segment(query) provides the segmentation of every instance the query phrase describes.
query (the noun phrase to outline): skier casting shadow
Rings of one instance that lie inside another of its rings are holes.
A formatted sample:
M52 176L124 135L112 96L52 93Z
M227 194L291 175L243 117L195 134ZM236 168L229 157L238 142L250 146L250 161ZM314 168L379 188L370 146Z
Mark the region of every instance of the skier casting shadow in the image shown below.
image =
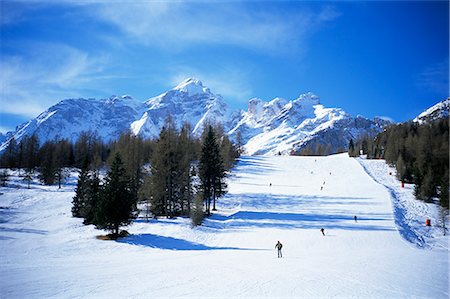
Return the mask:
M282 254L281 250L283 245L280 243L280 242L279 240L275 246L276 249L277 247L278 251L278 258L282 258Z

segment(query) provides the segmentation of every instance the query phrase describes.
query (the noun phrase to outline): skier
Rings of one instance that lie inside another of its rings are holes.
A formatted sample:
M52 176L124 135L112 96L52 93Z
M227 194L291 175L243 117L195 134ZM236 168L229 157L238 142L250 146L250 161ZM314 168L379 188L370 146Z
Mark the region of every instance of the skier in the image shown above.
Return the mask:
M323 186L321 186L320 190L322 191L323 190Z
M321 228L320 231L322 232L323 236L325 236L324 229L325 228Z
M272 183L270 183L269 185L271 188L272 184Z
M354 219L354 221L357 222L357 216L355 214Z
M282 253L281 250L283 245L280 243L280 242L279 240L275 246L276 249L277 247L278 251L278 258L281 258L282 257Z

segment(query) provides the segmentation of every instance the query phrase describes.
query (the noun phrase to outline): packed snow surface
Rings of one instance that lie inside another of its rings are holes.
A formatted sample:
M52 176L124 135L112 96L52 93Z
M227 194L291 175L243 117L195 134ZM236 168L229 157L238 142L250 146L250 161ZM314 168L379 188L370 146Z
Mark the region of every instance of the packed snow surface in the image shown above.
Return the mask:
M283 297L448 298L448 237L443 237L439 226L423 227L426 216L434 217L435 210L420 202L411 212L420 210L423 214L407 214L422 221L398 221L402 214L396 209L399 201L406 210L413 201L411 190L396 190L398 183L382 165L383 161L358 161L343 154L327 157L243 157L228 179L229 193L217 202L218 210L201 227L191 228L189 220L184 218L151 220L140 219L126 229L133 235L118 241L100 241L95 236L105 233L83 225L81 220L71 217L71 204L76 180L73 176L62 190L33 183L30 190L24 188L22 182L14 178L9 182L9 188L0 188L0 237L1 251L0 274L0 298L77 298L81 297L126 298L184 297L195 298ZM274 247L278 239L283 245L283 258L278 258ZM419 242L410 239L424 234L428 235ZM415 234L402 234L406 227ZM321 235L320 228L325 228L325 236Z

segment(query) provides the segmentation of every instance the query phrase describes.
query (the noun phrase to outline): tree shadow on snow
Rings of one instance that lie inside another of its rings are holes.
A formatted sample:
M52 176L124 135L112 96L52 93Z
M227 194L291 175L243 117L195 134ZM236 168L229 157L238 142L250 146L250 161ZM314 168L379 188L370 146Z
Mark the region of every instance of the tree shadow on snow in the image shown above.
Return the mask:
M390 231L395 229L387 226L376 225L364 223L366 221L384 221L390 219L381 215L368 215L359 220L357 224L353 221L353 215L317 214L312 213L308 214L297 213L246 211L240 211L229 216L218 215L214 215L205 222L205 225L215 229L232 228L259 227L294 229L319 229L323 227L327 229L361 230L372 231Z
M273 171L278 170L272 166L274 165L262 161L265 160L261 157L253 156L249 156L251 157L240 157L240 158L235 167L239 167L239 169L247 174L262 174L266 175L269 171ZM233 172L231 172L233 176L238 177L236 178L241 177L237 174L233 174Z
M151 234L141 234L137 235L131 235L125 238L120 239L116 241L120 243L125 243L133 245L137 245L169 250L179 250L183 251L198 250L264 250L262 249L255 249L232 247L213 247L181 239Z
M47 231L34 229L22 228L10 228L0 227L0 232L11 232L26 233L33 234L46 235L47 233Z

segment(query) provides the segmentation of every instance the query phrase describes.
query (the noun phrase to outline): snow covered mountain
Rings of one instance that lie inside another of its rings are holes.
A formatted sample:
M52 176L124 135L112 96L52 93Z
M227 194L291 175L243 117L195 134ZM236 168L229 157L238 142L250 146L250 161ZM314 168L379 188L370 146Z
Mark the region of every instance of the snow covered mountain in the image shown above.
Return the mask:
M145 105L133 99L129 96L123 96L121 97L113 96L107 99L83 99L85 98L63 100L42 113L37 117L17 127L15 132L9 134L10 138L14 138L19 142L25 136L30 136L34 134L37 136L41 144L48 140L52 140L58 138L66 138L72 141L76 140L82 131L88 131L96 132L101 139L106 141L117 138L121 133L129 129L130 121L139 117L145 109ZM0 146L0 151L8 147L9 139Z
M198 137L201 133L205 123L226 123L228 116L228 109L226 104L220 95L215 95L197 79L188 78L173 89L166 92L145 102L147 108L141 118L136 120L131 123L131 129L134 134L149 138L157 137L168 115L171 115L177 126L179 128L186 122L191 124L193 129L192 133Z
M311 93L306 93L294 100L289 101L280 98L276 98L269 102L256 98L249 100L248 111L243 111L232 120L232 127L229 133L234 138L239 131L241 135L246 152L250 155L259 154L287 154L291 152L297 153L302 149L308 147L315 151L319 145L328 152L335 152L340 149L345 150L351 138L355 139L367 134L374 135L380 131L387 124L379 119L372 121L361 116L354 118L339 108L326 108L320 104L319 97Z
M431 107L420 114L412 121L416 122L421 123L432 121L441 118L449 117L450 102L450 98L448 98L444 100Z
M8 139L0 145L0 152L6 148L11 138L15 138L19 142L25 136L36 134L41 143L57 138L66 138L72 141L76 140L82 131L96 132L99 137L105 141L115 139L123 132L130 130L135 134L148 138L157 137L169 113L179 128L185 122L189 122L192 126L194 134L199 135L202 131L204 122L217 123L225 123L227 119L227 106L220 95L215 95L197 79L188 78L173 89L142 103L127 95L121 97L113 96L107 99L66 99L51 107L34 119L17 127L15 132L8 132Z
M156 138L169 114L179 129L184 122L190 123L194 135L199 136L202 132L205 123L221 123L232 138L236 137L237 131L241 133L247 155L264 154L270 155L278 153L287 154L292 151L297 152L308 146L315 149L320 145L329 152L335 152L339 149L345 150L351 137L355 139L366 134L376 134L385 125L381 120L372 121L360 116L354 118L338 108L326 108L320 104L319 98L311 93L304 94L294 100L276 98L269 102L254 98L249 101L248 110L231 113L222 97L213 93L197 79L188 78L172 89L160 95L143 102L136 101L129 96L114 96L107 99L68 99L60 102L30 121L18 127L15 132L8 133L7 139L0 147L0 151L4 150L13 136L19 142L26 135L36 134L41 143L57 138L65 138L75 141L82 131L94 131L105 141L117 138L120 133L129 130L133 133L148 138Z

